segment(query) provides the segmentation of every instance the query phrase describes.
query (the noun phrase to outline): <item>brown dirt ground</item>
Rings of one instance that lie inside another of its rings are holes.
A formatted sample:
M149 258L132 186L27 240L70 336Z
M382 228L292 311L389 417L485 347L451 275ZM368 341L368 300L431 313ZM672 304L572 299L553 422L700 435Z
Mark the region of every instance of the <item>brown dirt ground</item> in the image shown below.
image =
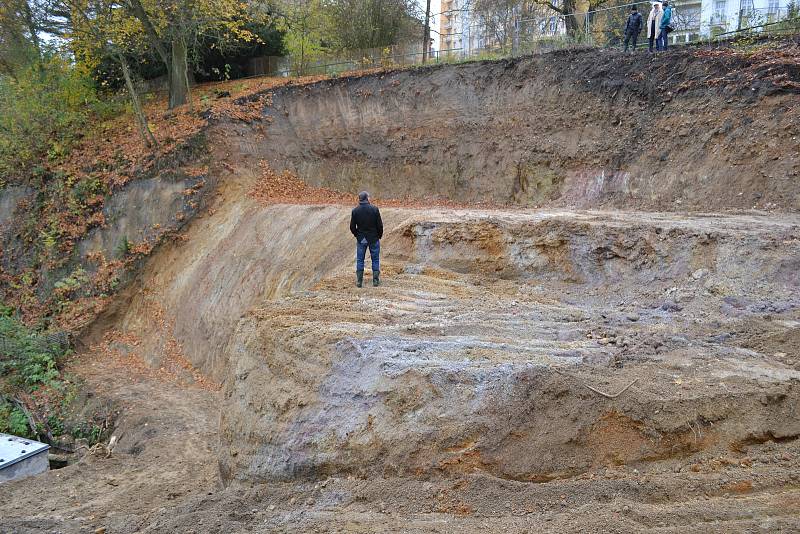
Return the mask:
M177 355L153 369L138 356L139 340L114 332L73 362L69 370L82 378L96 397L113 399L123 414L114 431L120 442L108 458L104 453L86 455L77 463L33 479L0 485L0 532L122 532L565 532L586 531L623 532L684 532L688 527L701 532L792 532L800 526L800 439L756 436L724 451L671 454L629 466L624 453L648 445L636 423L612 412L595 427L586 444L602 461L578 475L550 480L520 481L494 475L482 467L481 458L464 455L440 476L426 477L342 475L290 482L236 483L222 487L217 464L219 410L223 399L211 380L203 380ZM423 334L430 329L409 311L415 308L406 294L451 288L453 312L488 310L498 315L513 297L516 305L555 309L580 297L574 286L555 285L543 293L525 296L513 282L433 268L416 275L404 273L396 258L387 265L387 286L368 298L385 299L387 313ZM311 292L257 312L273 320L280 315L267 310L285 308L294 323L316 325L356 316L362 296L324 303L347 292L352 280L345 272L318 283ZM741 329L744 343L769 351L787 350L786 360L797 357L789 348L797 329L784 330L752 318ZM612 374L597 375L586 371L564 376L580 389L582 381L612 393L628 382ZM677 389L689 393L703 381L686 370L683 379L660 384L659 394L666 398ZM640 328L639 352L658 331L658 324ZM597 338L610 334L598 317L591 334ZM701 314L705 304L695 301L690 310ZM499 218L521 217L497 212ZM480 296L491 293L490 303ZM450 311L434 319L445 320ZM444 231L445 239L456 239Z

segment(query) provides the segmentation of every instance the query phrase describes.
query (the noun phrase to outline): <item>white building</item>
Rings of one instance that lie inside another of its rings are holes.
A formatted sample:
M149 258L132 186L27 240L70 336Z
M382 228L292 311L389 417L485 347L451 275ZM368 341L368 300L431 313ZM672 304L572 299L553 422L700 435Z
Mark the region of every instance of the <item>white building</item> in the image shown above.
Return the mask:
M471 12L471 0L440 0L439 33L440 51L445 54L468 56L472 55L478 51L491 47L496 42L487 33L485 24Z
M673 42L691 41L701 37L712 37L723 33L736 31L740 29L778 21L786 18L791 0L677 0L674 4L674 14L676 25L676 31L670 37Z

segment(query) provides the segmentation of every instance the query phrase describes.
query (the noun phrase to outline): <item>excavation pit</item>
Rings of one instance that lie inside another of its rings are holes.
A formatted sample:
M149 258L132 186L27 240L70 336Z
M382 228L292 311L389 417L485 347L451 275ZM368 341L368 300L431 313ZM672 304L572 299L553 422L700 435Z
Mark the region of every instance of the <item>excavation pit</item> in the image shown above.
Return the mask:
M798 281L792 269L798 250L791 220L783 224L751 217L688 217L651 214L452 212L385 211L392 229L386 237L385 284L379 288L354 289L348 259L317 282L256 307L240 321L229 341L220 462L225 480L287 480L344 475L438 477L480 472L508 480L543 481L575 476L604 465L667 463L695 454L716 454L762 434L794 439L800 432L800 421L790 408L798 399L799 370L787 359L753 345L757 335L797 335ZM306 220L326 219L327 246L346 248L345 211L334 208L275 207L274 214ZM745 248L769 253L743 254Z

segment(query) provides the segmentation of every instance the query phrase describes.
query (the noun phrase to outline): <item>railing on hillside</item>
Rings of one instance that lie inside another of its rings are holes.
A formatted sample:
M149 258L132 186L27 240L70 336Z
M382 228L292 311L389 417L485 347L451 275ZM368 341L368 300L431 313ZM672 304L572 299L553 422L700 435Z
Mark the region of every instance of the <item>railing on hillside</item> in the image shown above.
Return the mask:
M646 45L647 33L646 23L651 6L650 1L629 3L565 15L550 11L538 17L522 18L510 21L507 28L494 27L491 32L482 24L463 25L458 32L440 34L440 42L448 41L460 44L447 49L431 51L428 56L430 62L449 62L480 58L496 58L551 51L557 49L591 46L598 47L621 47L624 40L624 26L632 6L636 5L643 19L643 26L638 42ZM800 15L785 8L743 9L734 17L702 13L698 4L673 5L673 24L675 31L669 34L670 45L704 42L711 43L748 33L760 35L774 35L800 32ZM398 47L387 48L339 53L335 61L319 60L302 68L290 67L286 59L283 68L274 68L270 74L278 76L317 75L334 75L347 71L380 67L414 65L422 63L422 51L406 52Z
M454 62L485 58L492 59L589 46L602 48L621 47L624 40L624 26L632 5L636 5L644 20L638 43L647 47L647 33L646 22L651 6L650 2L635 2L565 15L554 12L546 12L541 16L512 20L505 29L496 27L489 33L484 25L475 24L461 27L459 32L440 34L440 41L456 42L459 46L430 51L426 60L431 63ZM674 31L669 35L670 46L706 42L710 44L745 35L776 35L800 33L800 13L786 8L743 9L734 17L709 13L704 15L695 3L673 6ZM288 57L264 57L251 60L246 78L269 76L291 77L306 75L320 75L335 76L344 72L386 67L418 65L423 63L423 54L419 46L410 45L362 50L352 50L318 56L312 61L294 62Z

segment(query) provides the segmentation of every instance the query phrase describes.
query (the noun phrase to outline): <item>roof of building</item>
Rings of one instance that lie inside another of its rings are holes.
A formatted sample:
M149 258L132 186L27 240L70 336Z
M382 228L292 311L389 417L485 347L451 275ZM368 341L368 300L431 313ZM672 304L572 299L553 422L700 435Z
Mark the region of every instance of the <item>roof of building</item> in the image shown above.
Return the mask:
M6 434L0 433L0 470L15 464L50 448L49 445L32 440Z

